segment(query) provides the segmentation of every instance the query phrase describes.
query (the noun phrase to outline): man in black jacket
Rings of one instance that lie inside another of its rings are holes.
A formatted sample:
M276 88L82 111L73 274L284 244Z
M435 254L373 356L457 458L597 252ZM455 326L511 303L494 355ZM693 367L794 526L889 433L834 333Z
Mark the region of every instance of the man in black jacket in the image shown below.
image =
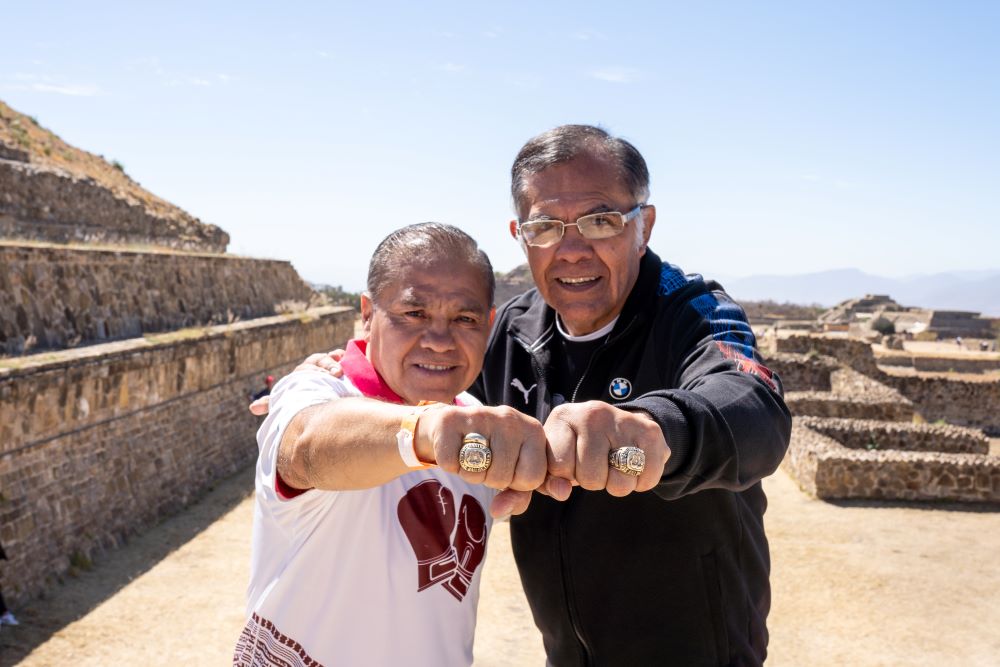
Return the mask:
M512 167L512 192L518 217L509 228L525 249L537 288L506 304L497 314L481 376L471 391L490 405L507 404L541 420L550 446L549 473L579 485L563 503L536 493L526 513L511 519L513 550L527 596L551 665L742 665L762 663L766 655L769 559L762 519L767 502L759 481L777 468L788 444L790 419L777 378L762 365L744 312L715 284L683 273L646 248L656 215L648 199L648 169L633 145L590 126L561 126L527 142ZM608 460L623 446L643 449L646 461Z
M510 223L511 234L522 243L537 287L503 306L497 314L480 377L469 391L489 405L510 405L543 423L549 448L549 475L576 485L564 503L535 492L526 512L510 519L513 548L524 588L551 665L757 665L766 657L766 618L770 604L768 548L762 521L767 502L759 481L777 468L787 447L791 424L778 379L761 362L745 313L714 283L681 272L646 248L657 212L648 202L649 173L643 158L632 145L592 126L560 126L527 142L512 166L512 193L519 218ZM525 497L504 491L512 513L523 510ZM324 354L306 361L327 368L337 365ZM564 498L565 483L550 483L545 487Z

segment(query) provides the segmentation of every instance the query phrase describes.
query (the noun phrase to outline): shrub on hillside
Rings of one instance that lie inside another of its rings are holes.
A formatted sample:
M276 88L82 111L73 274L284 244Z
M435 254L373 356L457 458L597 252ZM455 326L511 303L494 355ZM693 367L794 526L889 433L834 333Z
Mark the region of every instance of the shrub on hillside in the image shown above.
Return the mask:
M880 316L871 325L873 330L883 335L890 335L895 333L895 326L893 322L884 317Z

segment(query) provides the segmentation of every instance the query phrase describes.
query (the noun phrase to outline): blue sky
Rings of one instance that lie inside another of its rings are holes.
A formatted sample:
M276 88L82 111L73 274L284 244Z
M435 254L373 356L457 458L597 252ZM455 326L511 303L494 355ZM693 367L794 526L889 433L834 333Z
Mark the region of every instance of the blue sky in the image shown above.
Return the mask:
M885 276L1000 268L1000 2L809 2L600 3L580 2L331 3L253 2L90 3L0 2L0 98L81 148L123 162L128 173L151 191L231 233L231 253L290 259L306 279L361 288L371 250L390 230L408 223L436 219L461 226L479 239L501 271L524 261L509 234L508 166L525 139L568 121L598 124L634 142L649 162L658 217L651 247L686 270L712 275L791 274L850 266Z

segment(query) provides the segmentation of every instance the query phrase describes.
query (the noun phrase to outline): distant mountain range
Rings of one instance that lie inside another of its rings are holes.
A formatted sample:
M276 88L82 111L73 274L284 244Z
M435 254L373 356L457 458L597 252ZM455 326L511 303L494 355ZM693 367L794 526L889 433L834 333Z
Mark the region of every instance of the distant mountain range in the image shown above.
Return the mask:
M804 304L818 304L829 307L847 299L870 294L886 294L902 305L947 310L962 310L979 312L986 316L1000 317L1000 270L956 272L914 275L901 278L888 278L865 273L856 269L841 269L788 276L767 275L719 278L728 293L738 300L767 300Z

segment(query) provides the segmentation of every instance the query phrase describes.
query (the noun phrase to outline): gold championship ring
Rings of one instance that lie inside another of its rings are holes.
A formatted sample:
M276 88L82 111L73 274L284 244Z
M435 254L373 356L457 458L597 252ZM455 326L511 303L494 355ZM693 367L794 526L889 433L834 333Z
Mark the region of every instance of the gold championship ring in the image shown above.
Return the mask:
M645 468L645 454L643 450L635 446L626 446L613 449L609 453L609 462L610 466L623 473L633 476L639 476Z
M464 471L476 473L488 471L492 461L492 454L488 439L479 433L467 433L463 439L463 444L459 452L459 465Z

